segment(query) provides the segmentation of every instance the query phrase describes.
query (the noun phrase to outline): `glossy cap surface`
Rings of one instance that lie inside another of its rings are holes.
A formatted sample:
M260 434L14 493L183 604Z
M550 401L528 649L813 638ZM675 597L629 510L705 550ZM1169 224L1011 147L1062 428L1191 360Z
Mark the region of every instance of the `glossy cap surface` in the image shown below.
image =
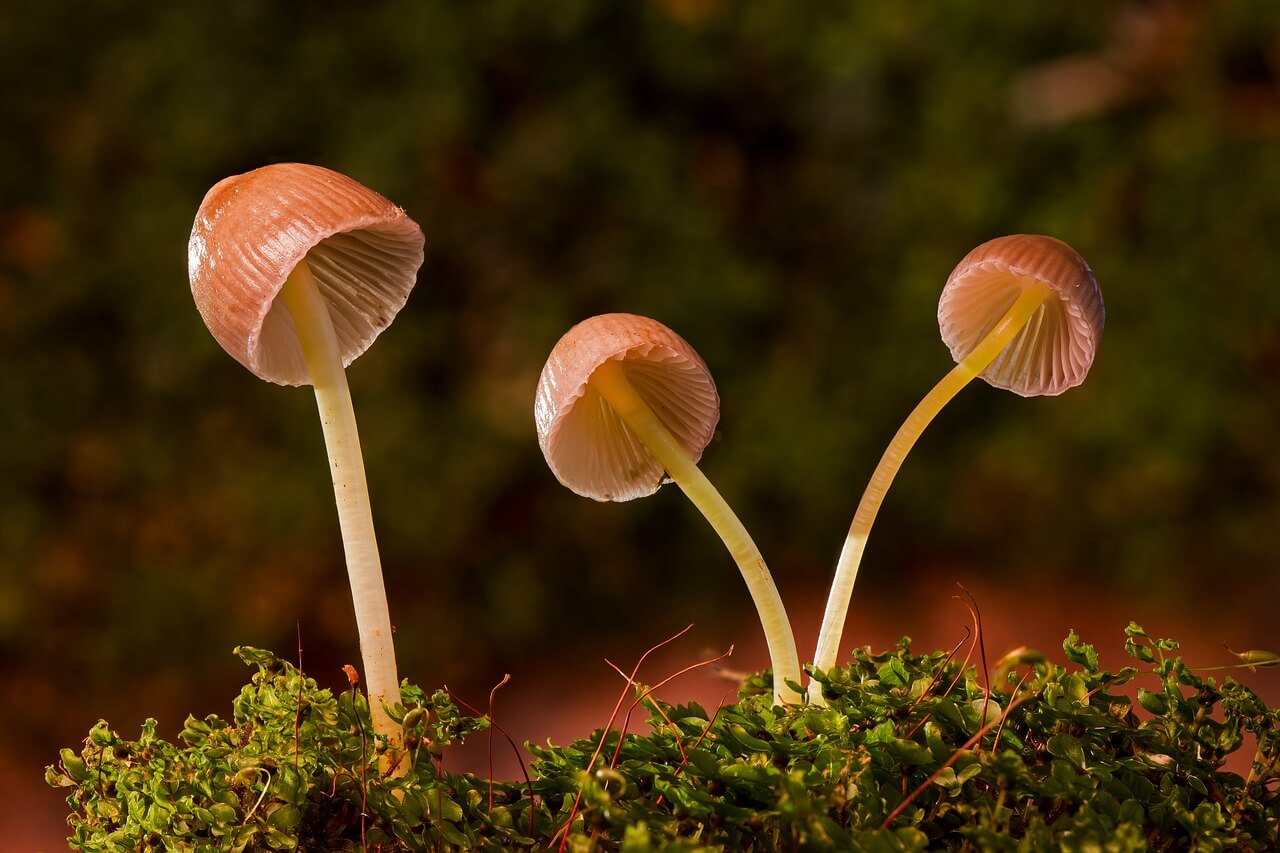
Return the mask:
M542 371L535 398L535 419L539 442L547 462L561 483L581 495L601 501L624 501L653 494L663 482L664 467L631 432L605 400L588 384L592 374L603 362L613 359L623 363L628 381L695 462L714 434L719 415L719 397L708 368L689 344L669 328L652 319L628 314L609 314L591 318L573 327L556 345Z
M417 224L388 199L345 176L325 168L303 164L276 164L224 179L208 191L196 215L188 250L189 276L194 300L210 331L227 352L261 379L285 385L311 384L290 312L276 297L289 274L305 258L329 310L346 366L365 351L405 304L423 259L423 235Z
M971 251L952 272L943 291L937 311L941 334L957 363L964 359L989 333L1031 281L1047 284L1052 294L981 375L989 384L1025 396L1056 395L1081 383L1094 360L1104 326L1105 313L1101 292L1086 261L1063 241L1041 235L1013 235L990 240Z

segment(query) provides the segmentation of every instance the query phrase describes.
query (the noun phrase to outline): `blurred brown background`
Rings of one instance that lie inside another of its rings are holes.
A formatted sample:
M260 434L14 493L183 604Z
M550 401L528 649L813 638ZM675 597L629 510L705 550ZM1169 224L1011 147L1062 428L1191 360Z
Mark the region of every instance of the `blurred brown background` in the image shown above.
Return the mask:
M309 391L264 385L226 356L203 328L189 296L184 260L191 219L206 189L221 177L275 161L313 161L350 174L408 208L429 238L418 288L395 324L350 371L404 675L424 685L448 684L478 704L506 671L498 712L521 737L563 739L601 722L619 684L602 659L628 664L649 645L695 622L649 678L736 642L735 669L765 663L746 588L711 531L673 487L631 505L597 505L561 489L543 463L532 431L532 390L550 346L575 322L597 312L629 311L658 317L698 347L720 384L724 417L704 464L768 556L807 656L836 554L865 479L902 416L951 365L933 316L943 280L959 257L993 235L1031 231L1061 236L1091 261L1107 299L1108 327L1090 380L1059 399L1023 400L981 385L967 389L922 439L881 512L857 589L844 645L889 643L907 633L926 647L954 644L967 617L950 598L960 580L986 607L991 653L1027 641L1053 653L1069 626L1083 630L1116 665L1125 622L1189 640L1188 658L1218 663L1221 646L1277 648L1280 492L1280 8L1267 0L993 5L700 0L593 2L175 4L53 0L0 17L0 542L0 834L9 850L60 847L62 795L43 787L41 768L103 716L128 734L151 714L172 737L186 712L225 714L246 672L229 650L241 642L293 654L300 629L306 667L335 688L358 654L320 430ZM708 676L668 691L714 703L726 688ZM1274 672L1245 676L1275 697Z

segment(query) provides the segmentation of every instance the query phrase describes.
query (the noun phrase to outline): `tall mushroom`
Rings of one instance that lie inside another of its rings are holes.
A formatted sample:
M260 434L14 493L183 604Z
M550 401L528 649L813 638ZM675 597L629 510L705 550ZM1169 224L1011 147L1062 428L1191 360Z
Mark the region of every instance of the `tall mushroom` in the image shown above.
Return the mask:
M625 501L655 493L668 474L710 522L736 561L760 615L773 667L775 703L798 702L802 697L786 683L799 683L801 675L794 638L780 596L757 546L726 502L696 464L713 433L719 417L719 396L705 363L685 340L656 320L629 314L596 315L574 327L558 341L541 373L535 401L535 418L540 447L558 480L576 493L600 501Z
M1014 235L990 240L971 251L950 274L937 308L941 334L957 364L916 406L887 447L860 501L838 561L813 660L816 669L827 670L835 664L851 594L866 542L880 505L901 464L923 430L949 400L977 375L992 385L1024 396L1057 395L1081 383L1093 362L1103 329L1105 312L1100 291L1087 262L1068 245L1050 236ZM820 682L810 681L809 701L825 705Z
M310 164L275 164L222 180L207 193L198 211L189 243L188 264L193 298L211 333L228 353L258 377L277 384L314 386L330 463L375 731L394 739L398 730L382 707L400 700L391 626L354 414L344 370L390 323L406 301L423 259L423 235L417 224L384 197L341 174Z

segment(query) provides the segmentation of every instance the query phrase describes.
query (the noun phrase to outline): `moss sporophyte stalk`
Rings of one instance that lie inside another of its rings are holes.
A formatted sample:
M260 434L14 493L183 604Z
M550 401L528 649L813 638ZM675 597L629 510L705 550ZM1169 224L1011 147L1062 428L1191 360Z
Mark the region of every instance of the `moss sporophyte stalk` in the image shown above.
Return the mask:
M1063 644L1065 664L1028 651L1006 661L989 686L980 671L945 652L915 654L906 639L887 652L854 651L852 661L820 675L828 705L776 706L768 673L748 678L734 703L715 708L659 702L640 684L625 689L648 716L649 732L620 735L619 720L563 747L533 747L528 780L493 781L447 770L446 747L487 730L491 720L463 712L451 694L405 685L390 713L404 747L404 767L395 773L379 766L383 739L373 733L366 699L358 690L333 693L287 661L255 648L236 650L254 673L233 703L231 717L188 718L175 743L162 738L155 720L127 738L100 721L79 750L66 749L46 780L69 793L72 849L87 851L147 850L625 850L846 850L1275 849L1280 842L1280 715L1228 674L1220 680L1200 674L1177 656L1178 644L1129 625L1124 638L1131 664L1113 672L1099 667L1097 651L1072 633ZM1236 753L1248 758L1243 774L1224 769Z

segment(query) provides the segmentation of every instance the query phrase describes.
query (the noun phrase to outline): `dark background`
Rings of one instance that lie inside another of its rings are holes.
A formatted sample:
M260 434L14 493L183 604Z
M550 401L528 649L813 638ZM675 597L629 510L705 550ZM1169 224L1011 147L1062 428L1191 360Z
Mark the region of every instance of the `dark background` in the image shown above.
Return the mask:
M341 686L340 664L359 660L322 440L310 392L259 382L220 351L189 298L184 254L195 207L217 179L275 161L313 161L349 174L404 206L427 233L427 259L408 307L350 372L404 676L481 700L505 671L513 674L507 721L522 737L562 739L598 724L619 683L601 659L624 663L692 621L696 628L672 648L670 669L736 642L735 668L765 664L747 592L719 542L674 487L628 505L597 505L560 488L539 455L530 412L538 371L558 336L591 313L627 311L658 317L697 346L719 382L724 415L703 467L739 512L769 559L807 658L836 555L865 480L899 421L951 364L936 331L935 302L950 268L974 245L1005 232L1053 233L1090 259L1108 303L1103 347L1087 383L1059 398L1024 400L979 384L965 390L926 434L888 497L864 563L844 644L884 644L907 632L931 647L955 643L968 616L950 599L959 580L985 605L992 654L1026 641L1051 652L1070 626L1115 654L1127 619L1189 641L1188 657L1220 663L1221 646L1277 648L1280 484L1280 12L1269 0L1042 4L725 1L230 4L38 3L0 18L0 698L0 834L21 849L58 846L64 809L40 771L103 715L128 735L150 714L173 737L186 713L224 713L247 672L228 652L240 642L298 654L323 683ZM1275 674L1245 676L1274 694Z

